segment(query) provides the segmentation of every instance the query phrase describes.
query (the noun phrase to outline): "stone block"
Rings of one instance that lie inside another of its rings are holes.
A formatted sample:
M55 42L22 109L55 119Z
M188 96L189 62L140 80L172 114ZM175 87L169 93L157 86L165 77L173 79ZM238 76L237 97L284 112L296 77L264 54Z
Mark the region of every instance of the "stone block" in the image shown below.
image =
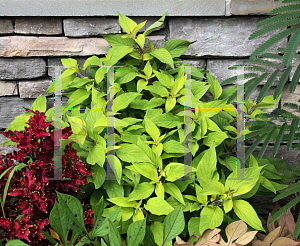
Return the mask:
M241 16L237 17L188 17L190 18L184 17L170 18L170 39L181 39L191 41L198 41L189 46L189 48L182 54L186 57L206 57L210 58L227 57L237 58L250 56L255 49L270 38L282 31L283 29L276 30L255 39L251 40L248 39L254 31L258 30L256 25L267 17L262 16L254 17L248 16ZM266 52L277 51L277 47L285 47L287 43L287 39L284 39Z
M0 80L8 80L25 79L29 79L38 78L44 76L46 73L46 64L44 60L45 59L37 58L29 58L25 59L21 58L14 59L4 58L0 58Z
M120 26L118 20L118 18L114 17L91 17L87 18L68 18L63 20L63 23L65 36L72 37L82 37L95 36L99 36L102 34L108 34L121 33Z
M35 99L24 99L17 97L19 96L14 96L12 97L0 97L0 129L6 129L9 125L14 119L14 117L18 116L22 114L27 113L26 112L23 107L27 108L31 108L33 103Z
M79 38L57 37L37 37L15 36L9 37L0 37L0 57L39 57L44 56L48 57L57 56L59 57L64 56L86 56L99 55L106 54L110 48L110 46L104 38Z
M273 0L262 0L258 1L248 0L231 0L230 7L231 15L267 15L270 11L274 9L283 6L288 4L281 3L281 1L276 2Z
M186 59L178 62L180 63L178 64L183 65L181 64L186 63L194 67L205 70L206 68L206 63L205 59L200 59L194 60L190 59Z
M148 40L149 41L158 49L164 45L166 40L166 37L163 35L154 35L152 36L147 36L145 40L145 46L146 48L148 44Z
M5 143L5 145L2 143L9 139L4 136L5 135L0 134L0 154L2 157L8 153L13 153L11 152L16 151L20 150L16 147L18 145L6 145Z
M245 68L244 73L243 70L238 69L234 70L229 70L229 68L234 66L235 65L253 65L255 64L247 63L243 63L244 59L208 59L207 62L207 69L220 83L227 79L241 74L241 75L247 73L256 73L260 75L261 75L265 72L250 70ZM271 75L276 69L277 68L263 66L261 65L256 65L265 68L267 68L270 73L265 79L261 81L259 85L264 85L267 81ZM282 62L275 59L265 58L260 58L260 60L264 60L268 61L273 62L283 68L282 63ZM283 71L280 71L279 74L272 84L272 86L277 86L279 81L283 74ZM242 81L238 81L239 85ZM249 79L244 80L249 82ZM237 82L233 82L234 85Z
M0 96L17 95L18 95L18 93L17 82L15 81L0 81Z
M285 106L282 106L286 103L292 103L298 105L299 109L300 109L300 102L298 102L300 99L300 87L299 83L296 87L295 91L292 93L289 92L290 83L286 83L284 86L280 102L281 104L281 108L299 117L300 117L300 110L297 113L297 109L293 109Z
M37 98L40 96L45 96L50 95L50 93L46 95L45 94L50 85L51 85L52 81L51 79L40 79L36 80L25 80L19 81L19 88L20 98Z
M46 35L58 35L62 34L62 21L61 17L16 17L15 22L15 33L30 35L37 35L41 34Z
M1 18L0 21L0 34L10 34L14 32L12 20L9 18Z
M129 18L136 22L138 25L143 22L146 21L144 27L139 30L138 33L142 33L149 27L154 23L160 19L162 17L153 17L135 16L131 17L131 15ZM166 19L163 24L154 31L155 32L165 28L166 26ZM127 33L122 29L121 29L122 33Z

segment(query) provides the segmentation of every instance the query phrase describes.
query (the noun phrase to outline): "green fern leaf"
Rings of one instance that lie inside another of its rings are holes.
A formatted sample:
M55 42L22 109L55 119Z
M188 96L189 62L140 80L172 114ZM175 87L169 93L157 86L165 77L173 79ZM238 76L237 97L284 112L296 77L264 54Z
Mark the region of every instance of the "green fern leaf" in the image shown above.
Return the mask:
M300 106L296 104L290 103L286 103L282 106L287 107L292 109L296 109L299 113L300 111Z
M300 2L300 0L283 0L282 4L283 3L289 3L296 2ZM278 1L280 0L276 0L274 1Z
M225 85L238 81L238 76L235 76L231 77L225 80L221 83L221 85ZM248 74L244 74L244 79L246 79L258 76L260 75L256 73L246 73Z
M251 60L245 60L244 63L259 64L259 65L272 67L278 69L280 69L280 65L277 64L273 62L267 60L257 59L253 59Z
M299 64L294 74L291 82L290 87L289 89L290 93L294 92L299 81L300 75L300 64Z
M287 66L291 64L293 57L294 59L294 54L296 53L298 45L299 45L300 41L300 29L298 29L292 36L289 40L289 41L286 48L283 58L283 66Z
M289 5L276 8L269 12L269 15L273 15L280 14L287 12L299 11L300 9L300 4L291 4L293 5Z
M264 73L251 84L245 93L245 100L247 100L248 99L250 95L259 84L268 74L266 73Z
M260 56L263 58L270 58L282 60L283 58L284 57L277 54L269 53L264 53Z
M284 28L286 27L295 25L300 23L300 18L295 18L297 19L287 20L267 26L264 27L254 32L250 35L249 40L251 40L263 35L264 35L272 31L273 31Z
M258 94L257 102L255 103L259 104L263 99L272 85L274 81L278 75L280 71L281 70L275 70L266 83L262 89L259 95Z
M248 150L246 154L245 155L245 160L247 160L250 155L255 149L262 140L267 134L265 134L263 135L254 142Z
M253 138L260 134L268 132L267 133L272 129L270 128L263 128L263 129L258 131L254 131L245 135L245 139Z
M265 51L273 46L283 39L285 38L294 32L299 28L297 27L293 27L288 29L287 29L274 36L268 40L256 49L252 54L250 58L250 60L255 59L261 54Z
M282 92L283 88L286 83L288 79L288 75L289 76L292 69L292 68L290 65L284 72L276 88L273 96L274 100L276 100Z
M260 71L265 72L269 72L267 68L265 68L258 66L252 66L246 67L245 65L244 70ZM228 68L228 70L237 70L237 68L235 67L232 67Z
M286 211L296 205L300 200L300 196L297 197L288 203L284 206L278 211L274 214L272 218L269 222L269 224L271 224L284 214Z
M277 153L281 142L284 134L285 133L285 129L287 125L287 123L285 123L280 127L280 131L277 137L273 150L273 156L274 158Z
M291 130L290 132L288 141L287 146L287 150L289 151L292 145L294 138L294 136L296 132L296 128L298 127L299 123L299 119L293 119L291 126Z
M260 160L264 154L268 145L276 131L277 131L277 128L274 128L268 136L262 147L260 153L259 151L258 159L256 160Z
M273 200L273 202L275 202L279 200L295 193L300 192L300 182L298 182L296 183L291 185L290 187L286 188L285 192L282 193L276 196Z
M271 24L272 23L280 22L286 19L292 19L300 16L300 12L296 11L298 12L287 13L279 15L274 16L261 21L257 24L257 28L267 25Z

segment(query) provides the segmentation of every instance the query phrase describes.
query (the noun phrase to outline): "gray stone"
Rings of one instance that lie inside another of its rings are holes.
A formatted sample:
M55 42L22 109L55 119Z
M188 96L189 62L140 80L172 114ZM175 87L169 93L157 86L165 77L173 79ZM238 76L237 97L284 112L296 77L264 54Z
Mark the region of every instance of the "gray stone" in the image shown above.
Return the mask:
M15 81L0 81L0 96L17 95L18 95L18 93L17 82Z
M16 151L20 150L15 146L17 145L11 145L3 144L6 140L10 140L4 136L5 135L0 134L0 154L2 157L8 153L13 153L11 152Z
M56 37L37 37L15 36L8 37L0 37L0 57L31 57L48 56L46 57L57 56L59 57L64 56L88 56L106 54L110 48L110 46L104 38L78 38Z
M29 58L25 59L19 58L16 59L0 58L0 80L6 80L27 79L38 78L44 76L46 73L46 64L44 60L45 59L37 58Z
M152 36L147 36L145 40L145 47L147 47L148 41L148 40L158 49L164 45L165 43L165 39L167 38L163 35L154 35Z
M181 64L186 63L194 67L205 70L206 68L206 63L205 59L201 59L193 60L186 59L178 62L180 63L178 64L183 65Z
M63 20L63 23L65 36L74 37L76 37L101 36L99 35L104 34L121 33L120 26L117 18L115 17L92 17L88 18L68 18Z
M300 106L300 102L298 102L300 99L300 86L298 83L295 90L293 93L290 93L289 91L290 83L286 83L284 86L282 93L281 99L280 104L281 102L281 108L299 117L300 117L300 110L294 109L284 106L282 106L286 103L290 103L298 105L299 108Z
M221 16L225 15L225 0L191 0L187 1L169 0L148 0L142 1L138 0L132 1L125 0L113 1L107 1L91 0L87 1L77 0L49 0L45 1L27 0L1 0L0 16L118 16L118 11L127 16L134 16L138 15L143 16L160 16L167 11L168 16Z
M61 17L16 17L15 22L15 33L25 34L32 35L40 34L49 35L57 35L62 34L62 21Z
M50 108L54 107L55 97L48 97L47 100L47 110ZM62 100L61 106L65 106L66 105L69 98L65 96L61 96L61 102Z
M246 59L208 59L207 62L207 69L220 83L227 79L231 77L248 73L256 73L260 75L261 75L265 72L260 71L256 71L248 69L247 70L245 66L245 69L243 73L243 69L239 70L240 69L230 70L229 71L229 67L233 67L235 65L256 65L254 64L248 63L244 63L242 62ZM263 80L261 81L259 85L264 85L267 81L271 75L276 69L277 68L263 66L261 65L257 65L255 66L259 66L263 68L267 68L270 74ZM268 61L273 62L280 65L283 69L282 62L275 59L265 58L260 58L260 60L264 60ZM280 79L284 71L280 71L279 74L274 81L272 85L273 86L277 86ZM249 81L249 79L245 79L245 81ZM242 81L238 81L239 85ZM234 85L237 82L233 82Z
M14 117L18 116L22 114L27 113L26 112L23 107L27 108L31 108L33 103L35 99L22 99L18 97L14 96L15 97L0 97L0 129L7 128L9 125L14 119Z
M49 58L48 61L48 75L53 78L55 78L55 71L53 66L63 66L61 62L61 58ZM89 57L73 57L73 59L77 60L78 66L79 64L79 69L82 69L85 62ZM80 74L82 74L84 76L88 76L89 74L89 69L87 69L85 74L84 72L80 70ZM67 69L61 69L62 73Z
M13 28L13 24L11 19L7 18L1 18L0 21L0 34L10 34L14 32Z
M49 93L46 95L45 94L50 85L51 85L52 81L51 79L39 79L37 80L25 80L19 81L19 88L20 98L37 98L40 96L45 96L50 95L50 93Z
M128 17L137 23L138 25L143 22L146 21L144 27L139 30L138 33L142 33L143 32L154 23L160 19L162 17L148 17L137 16L133 17ZM164 23L153 32L155 32L159 30L164 29L166 26L166 21L164 21ZM122 28L122 32L125 33L127 33L123 30Z
M230 9L231 11L231 15L266 15L272 10L278 7L279 7L283 6L288 4L281 3L280 1L276 2L273 0L262 0L258 1L248 0L231 0Z
M180 18L170 18L170 39L181 39L191 41L198 41L189 46L189 47L183 54L184 56L193 57L208 57L212 58L223 57L243 57L250 56L254 50L271 37L285 29L276 30L255 39L251 40L248 39L253 32L257 30L256 25L262 20L266 19L266 17L260 17L242 16L240 17L229 17L200 18L192 17L188 18L184 17ZM266 52L274 51L276 52L278 47L285 47L288 39L284 39Z

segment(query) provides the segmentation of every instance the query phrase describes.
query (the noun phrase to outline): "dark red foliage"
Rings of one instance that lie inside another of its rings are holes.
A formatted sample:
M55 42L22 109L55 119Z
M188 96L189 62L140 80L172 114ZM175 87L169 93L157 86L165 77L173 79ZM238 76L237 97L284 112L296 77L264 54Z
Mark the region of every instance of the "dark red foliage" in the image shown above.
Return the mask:
M65 147L61 166L62 179L55 180L51 180L54 176L54 145L59 146L60 142L54 143L54 130L48 130L48 126L54 121L46 121L46 117L43 112L26 110L35 114L29 119L28 126L24 131L9 131L0 133L18 144L17 147L21 150L9 153L2 157L0 156L0 174L9 168L19 163L23 163L27 165L20 170L15 172L10 182L4 210L6 219L4 218L2 210L0 208L0 239L6 238L13 239L23 239L33 246L49 245L49 241L45 239L41 231L42 230L49 232L49 214L54 205L56 196L55 191L71 195L75 195L80 185L87 184L87 176L92 174L89 167L85 165L77 155L77 151L72 148L73 141ZM0 180L0 194L4 194L4 188L11 170L9 170ZM63 139L68 139L72 134L70 123L69 126L63 129L61 133ZM91 215L93 211L85 211L85 223L92 225ZM69 178L69 180L62 180L65 178Z

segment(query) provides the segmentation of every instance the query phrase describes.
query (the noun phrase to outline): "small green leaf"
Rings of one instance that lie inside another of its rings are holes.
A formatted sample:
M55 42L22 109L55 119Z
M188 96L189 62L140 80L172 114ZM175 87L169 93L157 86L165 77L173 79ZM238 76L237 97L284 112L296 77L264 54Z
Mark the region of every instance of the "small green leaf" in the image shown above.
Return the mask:
M174 39L167 41L164 46L161 47L164 48L169 51L172 57L172 58L179 57L185 52L189 45L190 45L196 42L197 41L190 42L185 40L177 39Z
M163 24L165 17L167 13L168 12L164 13L162 17L157 21L151 25L151 26L146 29L144 33L143 33L145 37L147 36L157 28L161 26Z
M118 11L119 17L119 21L120 25L127 34L133 33L131 32L133 31L136 26L137 28L137 23L124 15L119 12ZM119 244L118 246L120 246Z
M46 106L47 100L45 96L39 96L34 102L31 109L34 111L39 110L37 111L44 112L46 111Z
M151 55L155 57L162 62L167 64L171 66L172 69L174 69L174 63L173 59L171 55L166 49L162 48L158 49L157 49L149 53L151 54Z
M157 142L160 135L160 132L157 126L147 117L144 118L146 132L151 136L154 142Z
M137 205L138 204L134 201L127 201L128 198L126 197L117 197L108 199L107 200L121 207L133 207Z
M29 245L25 243L20 240L14 239L16 240L10 240L4 245L9 246L29 246Z
M155 198L150 198L144 206L146 210L147 210L151 213L157 215L168 215L171 211L175 210L174 209L171 205L161 198L157 197L153 197Z
M220 226L222 224L223 220L223 213L222 209L216 206L210 207L212 206L207 206L203 208L200 214L200 226L199 224L200 235L207 229L213 229Z
M184 229L185 225L184 214L183 216L182 206L180 206L168 214L164 221L163 226L163 242L162 246L166 245L165 244L173 239L180 234Z
M142 219L144 220L139 220L134 222L129 225L127 235L127 246L138 246L142 243L146 233L146 218Z
M127 202L132 201L145 199L149 197L153 192L155 187L153 186L155 185L145 182L140 184L131 192L131 193L128 197Z
M185 203L182 195L179 189L175 184L171 183L168 183L168 182L164 184L164 186L165 192L169 194L177 200L182 204L185 205Z

